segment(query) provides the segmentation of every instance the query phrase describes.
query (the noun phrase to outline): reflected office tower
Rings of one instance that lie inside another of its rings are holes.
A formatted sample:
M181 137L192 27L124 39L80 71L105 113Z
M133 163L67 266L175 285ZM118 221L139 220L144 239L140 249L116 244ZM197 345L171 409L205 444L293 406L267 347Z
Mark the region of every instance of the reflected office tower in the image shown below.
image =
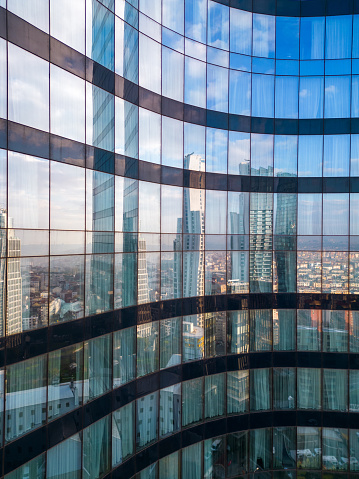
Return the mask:
M184 188L183 213L183 250L187 252L183 256L183 297L200 296L204 294L204 229L205 207L205 191L201 189L188 188ZM205 160L199 155L191 154L184 157L184 168L200 171L205 171Z
M272 259L271 255L272 245L273 204L272 194L263 193L251 193L250 212L250 270L251 292L271 292L272 283Z
M138 304L149 302L149 288L148 275L146 253L146 242L143 238L139 237L138 244Z
M6 253L6 222L8 222L8 246L7 297L6 299L7 303L7 334L13 334L21 332L23 328L22 299L22 288L21 265L20 257L21 253L21 243L19 238L16 238L12 218L7 218L7 214L5 210L0 210L0 251L1 257L5 257ZM1 262L0 279L0 297L1 311L5 311L5 262ZM0 318L1 335L4 335L4 330L5 318Z
M92 145L95 147L93 151L93 167L92 182L92 255L90 263L91 272L88 276L90 281L89 290L89 313L96 313L110 309L112 305L113 291L113 258L106 253L114 253L114 177L104 172L111 172L113 168L113 156L110 152L114 150L114 107L112 95L92 84L90 100L92 108ZM102 10L98 8L98 2L92 0L92 57L99 60L103 63L103 52L113 40L109 30L107 42L103 46L103 30L104 14ZM95 63L93 74L96 76L98 67ZM114 59L110 59L110 64Z
M295 281L296 259L296 255L292 253L295 249L296 218L297 204L297 194L276 194L275 217L274 222L275 234L281 236L276 236L274 256L276 277L274 279L273 283L275 291L283 293L295 291Z
M122 265L122 308L133 304L136 302L136 289L137 267L137 233L133 233L138 230L138 181L128 178L124 178L123 197L123 228L124 232L123 237L123 252L132 254L123 254ZM129 287L125 287L125 285L129 285Z

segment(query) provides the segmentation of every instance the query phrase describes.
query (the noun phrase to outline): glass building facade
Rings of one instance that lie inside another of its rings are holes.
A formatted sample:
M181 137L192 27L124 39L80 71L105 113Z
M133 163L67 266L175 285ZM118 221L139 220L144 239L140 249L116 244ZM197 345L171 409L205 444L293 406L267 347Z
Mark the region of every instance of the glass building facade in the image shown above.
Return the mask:
M0 0L0 477L7 479L271 479L359 479L359 0L15 0Z

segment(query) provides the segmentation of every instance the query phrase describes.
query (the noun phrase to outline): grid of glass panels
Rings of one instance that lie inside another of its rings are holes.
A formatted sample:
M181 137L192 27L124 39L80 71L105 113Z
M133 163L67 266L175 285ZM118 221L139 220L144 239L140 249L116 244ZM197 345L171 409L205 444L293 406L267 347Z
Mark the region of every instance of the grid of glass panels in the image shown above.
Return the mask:
M359 451L358 438L359 434L358 430L320 428L314 427L278 427L236 432L202 441L166 456L140 472L132 478L141 479L155 479L159 478L174 479L184 478L251 477L246 474L254 474L268 478L290 478L294 476L301 478L315 477L321 479L320 469L324 470L323 477L349 477L345 473L357 473L359 469L358 459ZM123 409L134 406L130 404L112 414L112 435L111 432L111 416L106 417L83 431L83 436L91 438L93 442L90 447L83 447L82 459L83 465L81 469L81 436L77 434L29 462L17 470L5 476L6 479L16 479L28 476L37 479L53 478L60 479L66 474L72 474L68 477L85 477L99 477L109 471L120 457L129 453L129 442L134 432L131 428L127 430L126 437L120 435L118 427L121 416L131 412ZM102 456L96 465L88 459L90 454ZM63 460L63 454L70 458L66 464ZM45 455L47 460L47 473L45 476ZM112 441L112 463L111 460L111 439ZM120 450L114 449L121 443Z
M118 176L107 152L157 165L201 172L258 177L340 178L359 177L359 134L279 135L230 131L187 123L132 104L70 72L4 39L0 39L0 117L87 146L86 162L68 164L13 151L0 150L0 336L11 335L122 308L164 300L238 293L358 293L359 239L359 193L280 193L219 191L167 185ZM217 112L256 117L305 120L359 117L359 15L296 18L268 16L227 7L211 0L62 0L32 0L30 7L19 0L0 0L1 6L123 78L164 97ZM146 323L6 366L0 376L1 437L5 445L124 384L177 364L224 355L273 351L358 353L359 313L354 311L257 309L193 315ZM299 367L264 368L225 372L178 383L135 400L5 476L9 478L100 478L141 450L184 428L225 416L276 410L359 412L358 370ZM282 471L291 468L349 472L359 471L358 430L313 427L248 430L198 443L166 457L137 474L136 478L236 477L274 469L277 479L296 475Z

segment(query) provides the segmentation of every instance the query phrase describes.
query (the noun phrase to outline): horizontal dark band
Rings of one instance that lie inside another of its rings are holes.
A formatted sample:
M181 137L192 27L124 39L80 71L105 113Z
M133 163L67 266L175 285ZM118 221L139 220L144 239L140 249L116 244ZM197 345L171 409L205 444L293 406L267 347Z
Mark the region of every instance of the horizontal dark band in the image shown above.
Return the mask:
M256 13L283 16L295 16L293 17L308 16L342 15L359 13L359 4L358 0L344 0L340 1L336 0L213 0L216 2L231 7Z
M330 411L311 411L293 410L291 411L277 411L255 412L216 419L206 421L198 425L190 427L159 441L136 454L114 471L112 477L131 477L133 473L141 470L157 460L183 448L207 439L234 432L269 427L314 427L345 428L359 429L359 414ZM102 396L56 420L24 436L0 449L0 469L6 474L97 421L105 417L111 412L145 394L153 392L167 385L172 385L180 380L180 374L174 372L181 367L161 372L162 376L166 375L169 380L161 383L158 379L159 373L143 378L151 387L146 390L140 387L144 380L137 380ZM136 382L138 387L136 392Z
M182 187L201 188L212 190L247 192L282 193L359 193L359 177L271 177L245 176L194 171L150 163L116 154L25 126L0 118L0 148L75 165L108 173L151 182ZM94 157L101 158L101 161L94 161Z
M112 311L72 321L53 325L43 328L24 332L6 337L0 339L0 368L6 364L12 364L71 345L122 329L151 321L195 314L256 309L305 309L344 310L359 311L359 296L355 295L295 293L262 293L255 293L251 294L237 294L184 298L150 303Z
M131 103L171 118L199 125L233 131L285 135L301 135L340 134L359 133L359 118L319 119L280 119L251 117L220 112L197 107L171 99L150 91L118 75L73 49L50 36L12 13L0 7L0 37L70 72L108 92ZM343 2L337 2L340 6ZM265 4L267 0L262 0Z

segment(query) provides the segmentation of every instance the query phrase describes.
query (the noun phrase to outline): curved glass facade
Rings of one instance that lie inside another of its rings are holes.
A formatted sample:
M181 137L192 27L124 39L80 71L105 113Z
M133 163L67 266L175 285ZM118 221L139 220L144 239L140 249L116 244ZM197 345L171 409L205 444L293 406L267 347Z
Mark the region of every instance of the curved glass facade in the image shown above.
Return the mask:
M359 0L297 0L0 0L0 476L9 479L224 479L345 479L359 476Z

